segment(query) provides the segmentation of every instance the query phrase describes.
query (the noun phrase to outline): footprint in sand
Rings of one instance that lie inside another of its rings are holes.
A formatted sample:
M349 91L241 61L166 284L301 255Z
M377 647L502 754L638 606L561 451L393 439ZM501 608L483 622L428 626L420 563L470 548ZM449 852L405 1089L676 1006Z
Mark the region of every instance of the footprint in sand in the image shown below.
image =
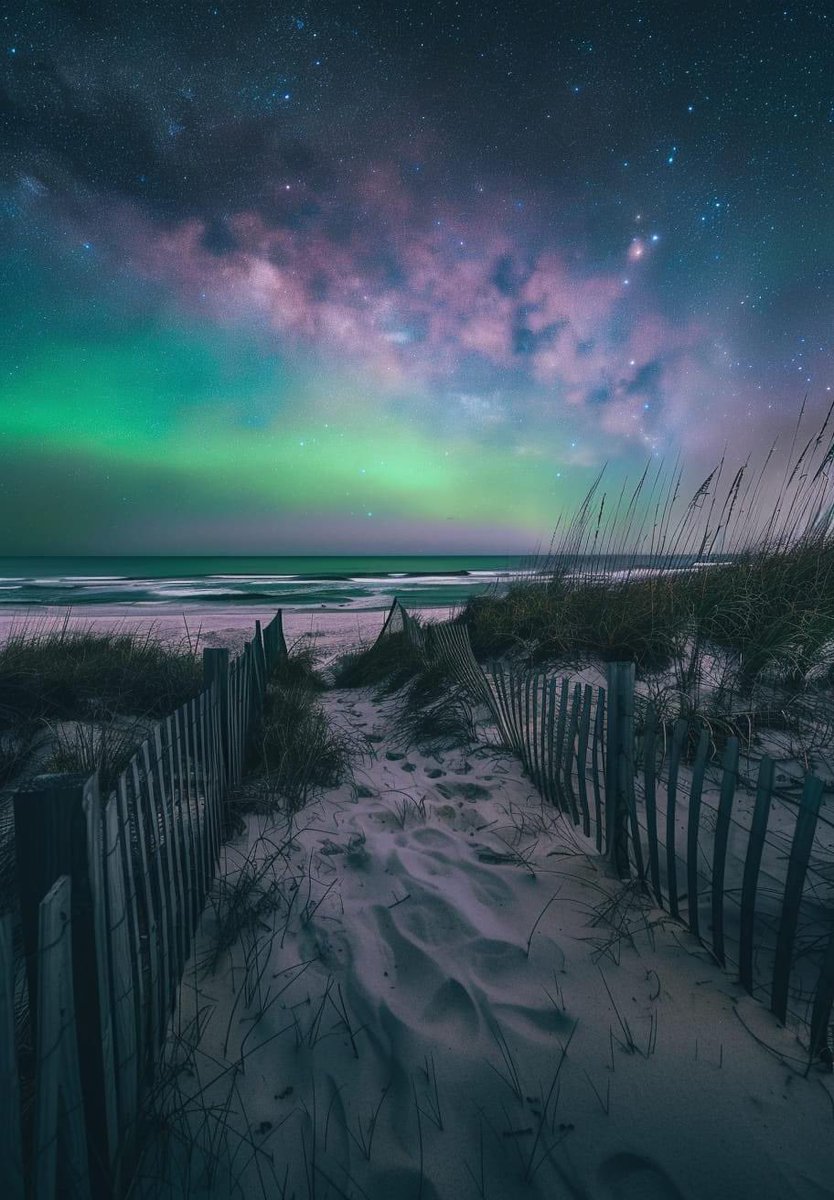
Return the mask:
M405 989L418 989L425 995L427 991L431 994L443 982L444 974L432 954L423 949L419 939L405 923L395 921L395 914L412 901L407 901L392 911L380 905L372 905L369 911L376 924L378 935L383 945L383 955L392 965L391 982Z
M462 917L455 907L439 897L426 893L416 897L416 904L404 903L393 912L394 923L402 935L422 946L439 946L460 942L470 937L473 932L472 926Z
M510 904L513 898L513 889L497 875L489 872L482 868L471 866L467 873L467 877L474 896L485 907L503 908Z
M434 850L454 850L456 839L443 830L427 827L414 829L411 836L411 841L421 849Z
M449 782L437 785L438 792L447 799L457 797L471 802L488 799L490 795L489 790L477 784Z
M424 1018L432 1024L454 1025L460 1031L471 1037L477 1034L479 1026L479 1019L476 1007L468 991L458 980L452 978L445 981L437 990L424 1011Z
M627 1152L623 1152L606 1159L598 1169L598 1180L611 1200L683 1200L683 1195L674 1183L658 1164L645 1157Z
M445 867L444 873L450 874L453 869L458 872L478 902L487 907L503 908L512 901L513 889L495 872L466 861L460 863L458 851L460 841L456 834L432 827L424 827L413 830L410 836L411 844L432 853L433 873L438 873Z
M527 961L524 949L509 942L495 939L476 938L467 945L466 950L472 970L477 977L487 982L492 982L497 975L516 974L523 969Z

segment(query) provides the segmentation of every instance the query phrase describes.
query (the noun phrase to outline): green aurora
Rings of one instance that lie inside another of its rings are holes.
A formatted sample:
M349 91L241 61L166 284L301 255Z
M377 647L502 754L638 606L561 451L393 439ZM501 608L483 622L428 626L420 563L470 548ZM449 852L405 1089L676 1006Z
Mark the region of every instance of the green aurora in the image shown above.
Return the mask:
M231 333L190 327L131 330L99 341L55 335L29 348L23 366L7 376L1 399L6 466L0 486L4 553L142 553L182 549L182 538L192 538L193 552L223 552L229 536L240 551L271 550L270 519L282 547L299 553L313 536L316 550L334 553L348 542L390 552L436 545L425 531L441 528L440 544L511 552L530 549L551 523L561 484L547 458L507 453L503 445L475 442L463 431L437 439L394 406L370 403L354 371L341 377L312 366L307 373ZM405 396L406 407L413 408L419 397Z

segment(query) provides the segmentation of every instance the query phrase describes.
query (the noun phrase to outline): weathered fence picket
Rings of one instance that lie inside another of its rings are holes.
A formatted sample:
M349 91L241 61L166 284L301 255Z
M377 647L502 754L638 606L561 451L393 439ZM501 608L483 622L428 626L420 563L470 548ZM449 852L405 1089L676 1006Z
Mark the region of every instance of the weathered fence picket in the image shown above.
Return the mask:
M702 728L692 754L690 720L678 718L669 737L652 704L645 705L645 720L639 738L634 733L634 665L609 663L609 688L582 686L541 671L492 663L485 674L473 659L463 626L439 623L421 630L396 600L382 633L413 629L409 636L428 653L443 653L453 675L487 704L495 721L501 743L515 752L543 798L595 839L597 851L607 853L623 877L632 870L649 884L657 902L701 938L701 901L709 901L711 950L719 964L726 965L727 904L736 905L735 886L727 890L726 881L734 801L739 782L739 742L728 737L715 784L719 793L713 826L702 822L703 800L712 749L710 731ZM781 905L771 984L772 1008L784 1020L787 1012L798 923L819 804L814 798L819 784L808 782L793 838ZM773 788L773 766L764 759L759 772L755 804L743 854L732 859L742 867L738 953L739 977L749 992L753 989L757 889ZM810 1025L812 1050L825 1043L834 994L834 927L816 980ZM679 862L685 874L686 892L679 891ZM658 813L659 790L665 800L665 812Z
M14 795L17 873L35 1049L35 1125L33 1158L25 1162L21 1139L13 986L15 974L9 918L0 921L0 1170L5 1197L53 1200L57 1197L113 1196L129 1186L141 1104L151 1083L201 911L218 861L223 831L222 805L230 787L239 780L254 722L260 718L267 679L286 650L279 613L229 668L226 652L208 652L220 669L199 694L156 724L119 777L102 813L96 777L43 775Z
M565 730L567 715L567 701L569 682L564 677L559 683L559 699L556 712L555 761L554 782L557 794L559 810L564 812L568 811L567 799L563 779L563 761Z
M684 743L688 737L689 727L687 721L682 718L675 722L670 752L666 807L666 849L667 889L670 914L676 919L680 916L677 880L676 828L677 812L676 813L678 779Z
M549 682L547 690L547 720L543 722L543 726L546 730L547 754L547 773L544 794L549 803L555 807L560 807L560 801L559 790L556 782L558 765L556 758L554 733L556 725L556 713L557 707L556 692L559 682L554 678Z
M541 791L543 778L539 753L540 739L538 732L539 689L541 678L541 672L531 672L528 676L528 686L527 691L529 699L528 710L528 717L533 780L537 788Z
M142 809L144 815L146 836L148 840L150 885L149 892L153 893L157 920L157 933L159 937L158 973L156 983L156 1006L157 1018L156 1037L154 1051L161 1045L167 1021L169 982L172 974L171 951L172 938L171 897L163 867L163 853L160 836L158 803L162 798L155 788L151 759L150 741L146 738L141 747L141 769L138 776Z
M114 1127L126 1131L133 1127L136 1117L139 1076L136 1034L135 982L133 969L134 953L130 938L130 927L122 850L120 841L123 831L119 818L118 800L114 792L104 809L104 877L106 881L109 955L100 955L100 961L109 962L109 986L114 1027L114 1068L118 1107L118 1117ZM115 1159L118 1136L111 1152Z
M774 763L769 757L763 757L758 774L755 805L750 832L748 850L745 860L742 887L740 936L739 941L739 973L740 981L747 991L752 993L754 981L753 968L755 911L758 880L773 789Z
M726 963L724 939L724 886L728 840L733 801L738 779L739 743L737 738L729 737L722 761L722 773L720 793L713 847L712 912L713 937L712 942L713 952L717 960L723 967Z
M606 730L605 816L606 832L606 850L621 879L629 873L629 824L632 828L633 850L636 858L640 858L639 836L635 838L636 821L633 817L634 696L634 663L610 662L607 667L608 683L608 720ZM642 867L637 872L642 875Z
M583 834L590 839L591 833L591 824L587 785L587 758L590 728L590 720L593 697L593 690L590 685L585 685L582 703L578 736L577 759L578 788L583 821Z
M821 780L813 776L808 776L805 781L792 843L784 892L775 958L772 987L772 1010L783 1023L787 1017L789 984L794 943L799 914L800 903L822 799L823 785Z
M697 938L700 934L700 929L698 905L698 864L700 817L702 792L710 742L708 730L704 727L700 733L694 762L689 802L687 829L687 891L688 921L691 931Z
M600 758L602 754L606 710L605 691L601 686L598 691L596 714L592 744L592 780L594 795L595 829L596 848L598 853L602 853L605 842L604 819L604 808L601 781L604 768L600 766Z
M564 748L563 763L563 774L565 791L573 820L575 825L579 825L580 817L576 795L574 791L572 777L579 720L579 707L581 699L581 685L575 684L573 691L568 722L566 743Z
M24 1200L24 1178L21 1129L20 1089L16 1048L14 992L15 972L12 919L8 915L0 918L0 1078L3 1082L0 1088L0 1178L4 1186L4 1196L9 1200Z
M646 713L642 747L644 779L644 801L646 814L649 867L649 873L654 894L658 904L663 907L663 899L660 872L656 796L656 754L657 714L654 705L648 705Z
M88 1154L89 1113L85 1114L79 1059L70 927L71 923L72 889L69 876L63 875L56 881L40 903L38 919L37 1019L38 1041L35 1092L33 1171L33 1200L52 1200L60 1183L62 1192L78 1200L88 1200L91 1194Z

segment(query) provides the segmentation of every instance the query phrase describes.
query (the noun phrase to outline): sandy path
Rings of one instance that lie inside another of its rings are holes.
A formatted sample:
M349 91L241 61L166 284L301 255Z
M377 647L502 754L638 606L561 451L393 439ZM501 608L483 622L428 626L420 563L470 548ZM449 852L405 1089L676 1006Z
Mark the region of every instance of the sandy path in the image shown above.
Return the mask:
M251 816L244 835L226 849L225 912L235 877L260 876L257 918L208 973L206 967L218 925L207 917L184 993L173 1056L184 1065L166 1099L169 1134L145 1161L142 1195L347 1197L370 1200L449 1200L571 1196L592 1200L821 1197L831 1192L832 1077L813 1070L807 1080L796 1040L718 970L686 932L608 876L542 804L515 761L490 749L423 754L393 741L390 704L376 704L367 693L331 692L324 699L334 720L373 739L375 757L357 771L356 786L334 790L299 814L290 843L282 820ZM203 1027L198 1047L189 1024L199 1010Z

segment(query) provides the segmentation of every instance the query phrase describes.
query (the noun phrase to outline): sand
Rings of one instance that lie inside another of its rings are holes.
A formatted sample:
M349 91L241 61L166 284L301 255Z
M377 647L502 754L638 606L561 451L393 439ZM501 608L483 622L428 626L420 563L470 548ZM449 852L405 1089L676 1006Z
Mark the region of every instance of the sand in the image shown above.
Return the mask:
M165 642L179 644L184 642L199 646L226 646L237 653L252 636L257 619L265 626L275 615L275 608L233 605L197 605L174 611L170 605L90 605L71 609L46 606L36 608L0 607L0 644L15 630L60 628L66 621L70 629L121 630L147 632ZM285 637L289 646L300 640L312 640L320 649L323 664L351 647L368 645L378 635L388 610L382 609L284 609L283 616ZM424 610L419 614L424 620L448 620L451 610L443 607Z
M368 740L353 783L329 791L288 825L287 818L250 815L240 836L224 848L221 874L186 975L170 1049L171 1080L159 1097L160 1134L143 1162L140 1196L348 1197L369 1200L441 1200L576 1197L590 1200L824 1197L832 1194L830 1145L834 1107L833 1077L807 1062L796 1037L740 989L687 932L628 885L623 886L539 797L515 760L488 745L424 753L397 741L391 702L377 703L368 692L334 691L324 700L333 721ZM218 952L222 921L255 878L246 928Z
M795 1036L748 996L687 932L635 890L610 877L604 862L542 801L514 758L484 744L426 754L399 743L391 700L380 704L367 692L333 691L323 697L331 719L365 742L353 782L325 794L294 819L253 815L223 851L221 871L188 967L168 1049L169 1074L157 1097L155 1126L135 1193L142 1197L349 1197L356 1200L442 1200L576 1197L585 1200L824 1197L832 1194L830 1143L834 1118L834 1076L808 1062ZM383 611L317 612L285 612L287 641L313 640L325 665L346 648L372 642L385 620ZM186 610L189 633L205 644L238 648L273 611L224 607ZM181 612L123 606L73 612L72 624L145 629L176 642L186 633ZM20 620L63 620L64 610L0 611L0 640ZM233 907L250 918L217 949Z

